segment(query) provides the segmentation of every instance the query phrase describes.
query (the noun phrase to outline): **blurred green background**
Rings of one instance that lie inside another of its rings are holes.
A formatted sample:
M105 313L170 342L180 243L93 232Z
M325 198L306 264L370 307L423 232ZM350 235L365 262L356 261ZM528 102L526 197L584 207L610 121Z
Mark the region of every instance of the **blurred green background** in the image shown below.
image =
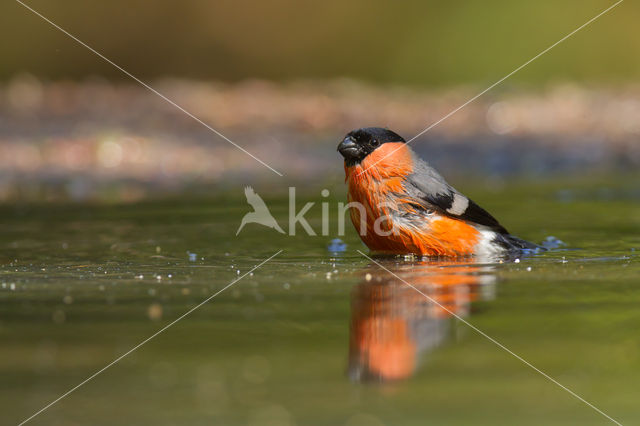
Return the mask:
M251 78L286 80L305 78L319 79L349 77L376 83L424 86L428 87L467 84L483 84L495 81L616 2L599 0L565 1L420 1L392 2L377 0L302 2L292 0L256 1L133 1L88 2L76 0L61 2L30 0L27 4L142 79L169 76L235 81ZM548 82L571 80L585 82L610 83L633 81L640 73L640 38L637 23L640 11L640 4L628 0L510 79L509 84L537 85ZM115 79L125 78L120 72L71 40L15 1L0 4L0 15L4 18L0 31L5 42L0 45L0 78L6 79L21 71L52 79L80 78L96 74Z
M360 1L297 2L292 0L258 1L125 1L99 2L30 0L25 4L52 21L293 180L336 179L343 174L341 160L335 151L336 142L351 129L368 126L389 127L409 139L613 5L615 1L518 1L412 2ZM115 199L136 200L156 191L160 194L224 180L249 184L255 176L278 176L156 95L16 1L1 3L0 50L0 200L16 199L87 199L117 189ZM640 86L636 83L640 68L637 2L623 2L419 138L412 146L446 176L547 176L551 173L633 172L640 168Z

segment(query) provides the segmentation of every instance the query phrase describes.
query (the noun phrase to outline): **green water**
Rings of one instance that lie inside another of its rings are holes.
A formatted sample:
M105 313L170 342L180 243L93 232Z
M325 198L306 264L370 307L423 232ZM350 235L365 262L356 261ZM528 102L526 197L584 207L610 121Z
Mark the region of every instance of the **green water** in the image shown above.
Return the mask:
M300 230L294 238L251 223L236 237L240 219L249 209L242 195L186 196L180 199L124 205L6 205L0 208L0 411L3 424L18 424L276 252L282 253L31 420L32 424L52 425L173 424L357 425L468 424L608 424L606 418L437 306L416 290L426 294L623 424L640 423L640 261L640 200L636 179L596 179L588 183L511 183L492 193L480 188L467 191L517 235L537 242L552 234L568 246L535 257L493 264L385 259L379 261L400 278L396 278L355 251L363 248L349 224L346 252L333 256L325 247L335 235L309 237ZM264 197L285 230L287 203L284 192ZM320 232L320 208L315 205L309 222ZM334 185L331 203L344 197L342 185ZM308 189L304 198L320 202L319 191Z

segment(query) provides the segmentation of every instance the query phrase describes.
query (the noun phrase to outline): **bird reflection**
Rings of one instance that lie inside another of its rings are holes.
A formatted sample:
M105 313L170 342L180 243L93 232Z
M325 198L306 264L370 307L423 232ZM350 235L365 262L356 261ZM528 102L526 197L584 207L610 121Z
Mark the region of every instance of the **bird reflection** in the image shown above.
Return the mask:
M381 382L394 381L408 378L416 371L420 357L441 345L448 337L453 314L462 317L469 316L472 301L494 298L495 277L491 272L492 266L473 263L473 259L458 260L428 260L399 264L394 261L381 261L395 276L377 265L372 265L362 272L362 281L354 287L351 299L351 315L348 374L353 381L366 382ZM438 303L432 302L426 295Z

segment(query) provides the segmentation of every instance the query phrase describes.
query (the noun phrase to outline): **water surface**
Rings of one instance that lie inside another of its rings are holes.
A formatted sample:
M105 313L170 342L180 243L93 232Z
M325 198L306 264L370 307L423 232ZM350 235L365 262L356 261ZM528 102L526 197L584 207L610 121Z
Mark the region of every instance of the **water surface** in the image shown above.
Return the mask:
M492 192L480 189L469 193L517 235L537 242L552 234L568 245L537 256L494 263L393 258L378 259L394 276L356 252L364 249L349 224L345 252L333 254L325 248L334 235L310 237L301 232L293 238L253 224L235 236L241 218L249 209L241 192L125 205L4 205L0 210L1 228L0 257L0 410L4 424L17 424L277 251L284 252L32 420L32 424L270 424L392 425L435 424L608 424L608 420L452 316L468 321L620 422L628 425L640 421L637 402L640 398L640 263L640 207L636 179L606 179L578 185L571 181L548 183L512 183ZM285 229L287 202L282 193L263 197ZM318 207L310 215L313 228L320 231L320 212ZM308 190L306 198L320 202L319 191ZM331 192L342 198L340 185Z

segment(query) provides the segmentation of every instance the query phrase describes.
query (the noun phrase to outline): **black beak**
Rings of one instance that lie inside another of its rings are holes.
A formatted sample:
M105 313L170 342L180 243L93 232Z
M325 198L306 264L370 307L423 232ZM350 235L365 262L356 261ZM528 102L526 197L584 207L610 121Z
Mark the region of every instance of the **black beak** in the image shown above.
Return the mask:
M359 146L352 137L348 136L339 144L337 149L340 153L346 160L350 160L358 158L361 154L361 150Z

